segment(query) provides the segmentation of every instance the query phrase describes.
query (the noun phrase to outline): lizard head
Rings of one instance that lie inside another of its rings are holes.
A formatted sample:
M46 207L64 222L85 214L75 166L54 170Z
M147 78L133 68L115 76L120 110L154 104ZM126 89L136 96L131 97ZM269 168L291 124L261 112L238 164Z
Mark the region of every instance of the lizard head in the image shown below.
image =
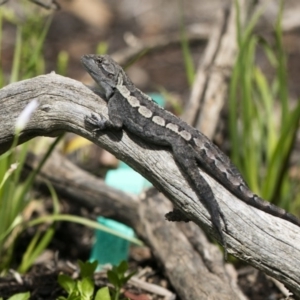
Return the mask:
M112 59L112 58L107 55L100 55L88 54L90 55L85 55L81 57L81 62L87 71L99 86L104 90L107 100L111 97L118 83L118 76L120 72L120 68Z

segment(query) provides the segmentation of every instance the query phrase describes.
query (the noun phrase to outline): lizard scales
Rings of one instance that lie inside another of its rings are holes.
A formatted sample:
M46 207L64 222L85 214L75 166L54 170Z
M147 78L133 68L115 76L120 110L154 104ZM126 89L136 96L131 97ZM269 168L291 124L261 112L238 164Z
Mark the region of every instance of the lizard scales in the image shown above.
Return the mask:
M239 172L226 155L203 134L174 115L160 107L147 95L138 90L120 66L107 55L90 55L82 56L81 61L86 70L103 90L108 104L109 120L93 115L85 118L87 122L97 127L97 130L124 128L128 131L151 143L171 147L173 157L199 198L210 213L213 222L226 249L226 244L220 221L222 219L227 232L226 220L216 200L210 187L200 174L197 163L211 176L227 189L244 202L265 212L300 226L300 220L291 214L259 197L250 191Z

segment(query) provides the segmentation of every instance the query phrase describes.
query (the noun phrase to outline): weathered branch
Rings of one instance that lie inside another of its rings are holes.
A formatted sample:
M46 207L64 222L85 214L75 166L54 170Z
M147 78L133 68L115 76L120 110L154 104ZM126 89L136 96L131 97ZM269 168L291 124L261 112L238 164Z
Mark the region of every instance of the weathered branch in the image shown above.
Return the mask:
M232 284L229 274L226 271L220 252L215 245L213 245L206 240L202 245L207 245L209 250L214 249L208 256L203 253L199 254L190 242L187 237L178 227L175 223L167 225L161 212L165 212L171 209L171 206L162 195L158 195L149 191L142 200L142 205L139 206L139 215L141 219L137 230L153 248L156 257L163 263L166 273L172 284L182 299L228 299L245 299L239 289ZM193 229L205 240L204 234L200 232L198 227ZM206 260L209 256L214 262L210 265L208 260Z
M126 66L129 62L134 60L137 57L153 52L158 51L170 46L175 45L180 45L182 37L178 34L166 34L168 35L163 35L152 37L147 39L139 40L135 37L135 45L124 48L113 53L111 56L116 62L122 66ZM188 32L186 38L190 44L197 43L206 43L208 35L209 37L210 28L203 26L201 33L195 34Z
M219 121L221 112L228 94L228 82L236 57L238 50L237 37L235 0L232 1L230 7L225 11L221 10L216 13L218 17L210 36L204 55L201 57L189 100L184 111L183 118L186 122L193 125L211 139L213 138ZM242 0L237 1L240 8L240 19L242 28L246 24L248 19L251 17L256 1Z
M127 163L147 178L161 191L190 219L218 239L218 235L212 226L209 214L188 184L176 165L170 152L146 143L133 136L128 137L127 133L109 132L96 136L85 124L84 117L93 113L106 115L107 107L104 101L81 83L55 74L50 74L12 84L0 90L0 113L1 117L0 138L0 152L7 150L13 141L14 135L14 125L17 117L27 104L34 98L38 100L39 106L20 137L21 143L36 136L54 136L63 131L70 131L78 134L105 148ZM270 215L247 205L238 199L222 186L205 173L199 169L202 175L211 186L217 200L228 222L228 232L224 232L228 243L228 252L262 270L281 281L294 292L300 295L300 228L288 222Z
M237 286L236 280L226 271L221 252L217 246L209 242L201 229L191 222L184 224L189 234L187 239L175 223L166 222L164 214L172 210L171 203L162 195L152 190L142 194L142 199L107 186L104 181L92 175L81 169L55 151L45 164L36 180L39 185L45 182L51 182L57 191L65 196L69 201L78 206L96 209L103 216L116 219L134 228L140 238L146 241L159 264L163 266L164 272L171 282L178 295L183 299L201 299L204 295L214 299L245 299ZM26 161L26 167L33 170L39 162L39 158L31 154ZM198 241L197 247L194 241Z

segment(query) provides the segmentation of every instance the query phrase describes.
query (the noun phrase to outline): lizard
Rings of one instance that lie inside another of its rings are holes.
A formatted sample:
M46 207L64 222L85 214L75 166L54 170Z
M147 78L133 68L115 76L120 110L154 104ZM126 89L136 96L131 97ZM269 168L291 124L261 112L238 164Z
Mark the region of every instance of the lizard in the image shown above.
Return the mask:
M300 226L300 220L293 215L254 194L248 187L240 173L227 156L212 142L202 133L189 125L175 115L156 104L152 99L137 88L135 86L122 68L109 55L102 55L88 54L81 57L81 63L90 75L101 88L103 96L108 104L108 119L93 113L85 117L85 121L95 127L95 132L107 129L119 130L124 129L145 141L160 146L167 146L172 152L175 161L199 199L208 211L213 225L216 229L225 250L225 257L227 252L225 236L222 230L221 219L224 224L225 231L228 232L226 217L222 212L210 186L200 174L198 167L199 166L212 177L238 198L251 206Z

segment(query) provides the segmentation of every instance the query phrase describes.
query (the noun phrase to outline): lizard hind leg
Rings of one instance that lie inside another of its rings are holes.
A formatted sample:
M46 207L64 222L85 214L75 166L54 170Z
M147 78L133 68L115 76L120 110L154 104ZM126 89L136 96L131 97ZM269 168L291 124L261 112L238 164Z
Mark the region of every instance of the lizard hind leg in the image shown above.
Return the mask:
M188 145L188 150L186 143L182 142L182 146L178 142L172 149L174 158L177 164L180 168L183 174L185 174L191 186L200 200L206 208L210 214L212 223L216 228L224 248L225 254L225 259L227 259L227 246L225 237L223 231L222 232L221 219L222 219L226 231L227 233L227 223L225 217L220 209L219 205L214 195L210 186L200 174L196 161L196 155L193 148Z

